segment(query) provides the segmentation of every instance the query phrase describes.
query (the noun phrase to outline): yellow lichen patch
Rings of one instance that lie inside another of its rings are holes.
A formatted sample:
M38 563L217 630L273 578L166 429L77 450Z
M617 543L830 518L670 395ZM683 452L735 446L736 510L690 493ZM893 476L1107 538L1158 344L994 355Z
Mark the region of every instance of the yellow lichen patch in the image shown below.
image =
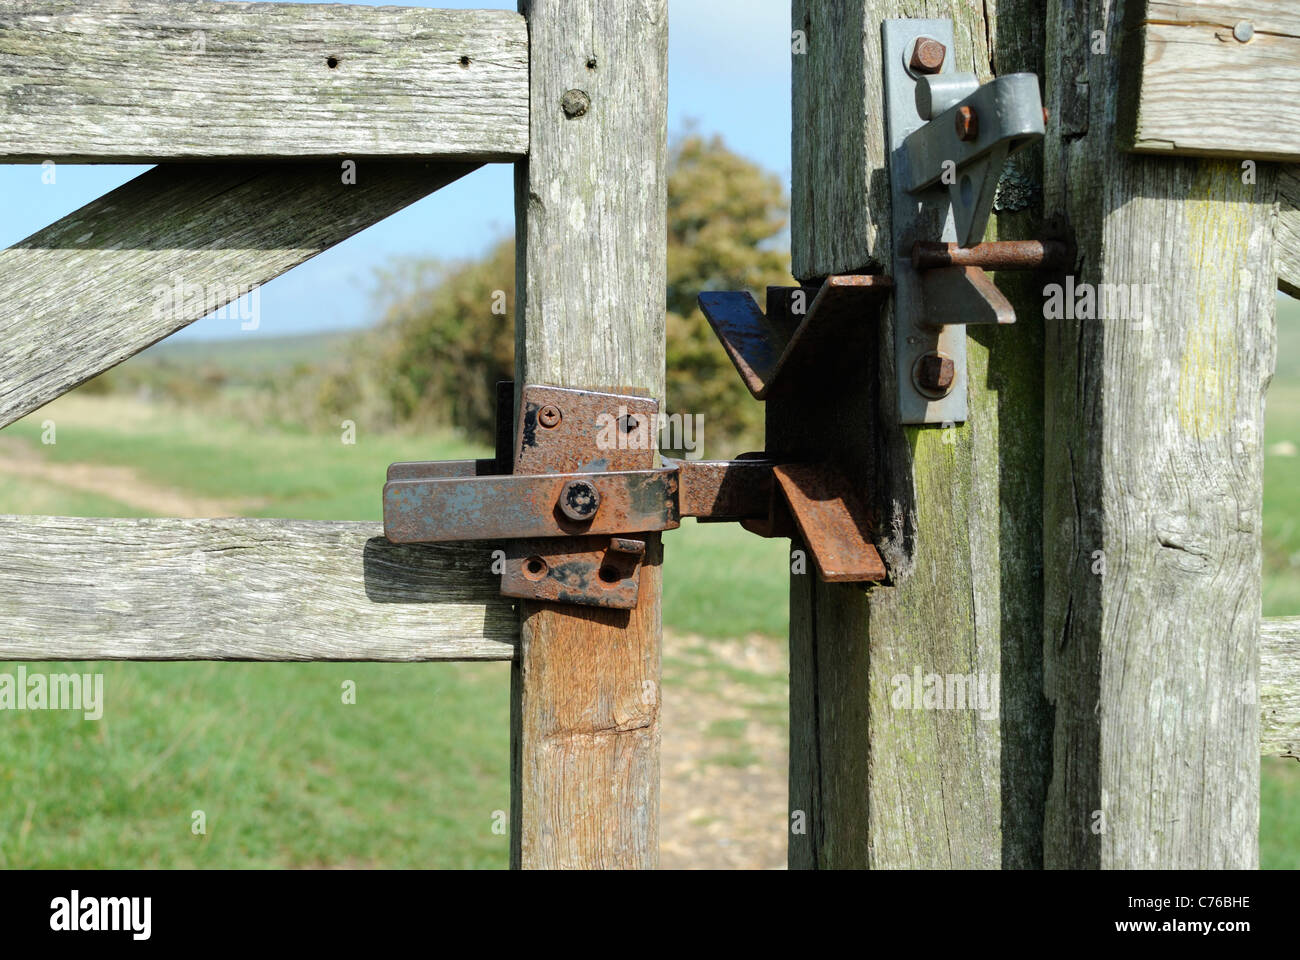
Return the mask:
M1255 185L1243 183L1239 168L1232 162L1204 162L1200 166L1200 173L1182 207L1183 225L1187 238L1188 272L1173 281L1185 287L1175 292L1173 301L1185 314L1159 318L1159 322L1180 326L1184 337L1178 388L1178 412L1182 429L1203 438L1218 436L1235 421L1239 370L1235 324L1224 318L1237 302L1241 272L1250 268L1246 261L1253 218L1250 211Z

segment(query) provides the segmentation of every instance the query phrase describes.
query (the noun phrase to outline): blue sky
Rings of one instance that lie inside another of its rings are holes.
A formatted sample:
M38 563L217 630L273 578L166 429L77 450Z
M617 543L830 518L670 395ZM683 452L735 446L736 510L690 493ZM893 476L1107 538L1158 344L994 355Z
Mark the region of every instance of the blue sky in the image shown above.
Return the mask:
M236 336L279 335L364 326L376 320L372 297L375 270L399 258L434 257L449 259L473 257L513 231L513 186L511 165L493 163L310 260L261 288L261 323L256 331L241 332L238 319L207 318L191 325L173 338L222 338ZM669 136L694 128L702 133L722 135L730 147L790 181L790 105L789 0L669 0ZM0 243L7 247L148 169L143 166L108 165L58 166L55 185L42 185L40 165L0 166ZM436 0L407 6L516 9L514 0Z

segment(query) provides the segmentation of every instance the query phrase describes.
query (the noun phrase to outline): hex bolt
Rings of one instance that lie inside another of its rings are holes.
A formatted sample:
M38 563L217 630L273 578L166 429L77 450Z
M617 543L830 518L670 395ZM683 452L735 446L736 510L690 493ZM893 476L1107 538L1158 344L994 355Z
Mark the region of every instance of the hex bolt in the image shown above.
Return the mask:
M909 63L910 68L916 73L923 74L935 74L941 70L946 54L946 48L942 42L928 37L918 37L915 43Z
M597 513L600 503L600 495L593 483L582 479L575 479L567 482L562 489L558 502L561 512L572 521L589 521Z
M544 428L553 428L561 422L562 417L559 408L552 404L546 404L540 410L538 414L538 421Z
M915 371L916 383L922 391L942 394L950 390L955 378L955 366L952 359L937 353L931 352L919 358Z
M955 115L955 128L958 139L962 141L972 141L978 137L978 114L968 105L960 106Z

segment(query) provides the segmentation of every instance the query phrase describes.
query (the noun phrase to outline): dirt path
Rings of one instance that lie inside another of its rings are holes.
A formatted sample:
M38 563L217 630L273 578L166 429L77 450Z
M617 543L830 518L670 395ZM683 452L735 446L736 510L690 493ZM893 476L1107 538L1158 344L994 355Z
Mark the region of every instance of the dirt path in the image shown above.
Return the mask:
M737 640L713 640L665 631L662 724L661 866L666 869L765 869L786 867L788 669L784 641L758 636Z
M132 468L86 463L59 463L43 459L40 448L17 437L0 436L0 475L49 482L68 489L106 497L133 508L158 516L193 518L238 516L260 505L259 501L209 498L189 494L174 488L156 485L144 480Z

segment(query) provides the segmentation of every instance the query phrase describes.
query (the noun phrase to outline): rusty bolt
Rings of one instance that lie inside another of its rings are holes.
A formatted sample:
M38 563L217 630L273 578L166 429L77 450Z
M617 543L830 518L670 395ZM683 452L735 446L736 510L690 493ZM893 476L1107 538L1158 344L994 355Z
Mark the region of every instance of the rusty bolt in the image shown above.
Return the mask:
M543 427L552 428L558 425L561 420L561 413L558 407L552 404L546 404L540 410L538 414L538 421Z
M587 113L590 106L590 98L585 91L578 89L571 89L562 94L561 105L565 116L571 119L583 116Z
M595 516L600 504L600 496L594 485L589 480L575 479L567 482L562 489L559 500L559 507L564 515L573 521L586 521Z
M964 105L958 108L955 117L955 126L958 139L962 141L972 141L978 137L978 115L969 105Z
M955 377L955 366L951 358L934 353L930 353L921 357L916 368L916 380L922 390L934 393L946 393L951 387Z
M944 44L937 40L927 37L919 37L915 43L909 65L914 72L922 74L935 74L939 72L945 59L946 51Z

